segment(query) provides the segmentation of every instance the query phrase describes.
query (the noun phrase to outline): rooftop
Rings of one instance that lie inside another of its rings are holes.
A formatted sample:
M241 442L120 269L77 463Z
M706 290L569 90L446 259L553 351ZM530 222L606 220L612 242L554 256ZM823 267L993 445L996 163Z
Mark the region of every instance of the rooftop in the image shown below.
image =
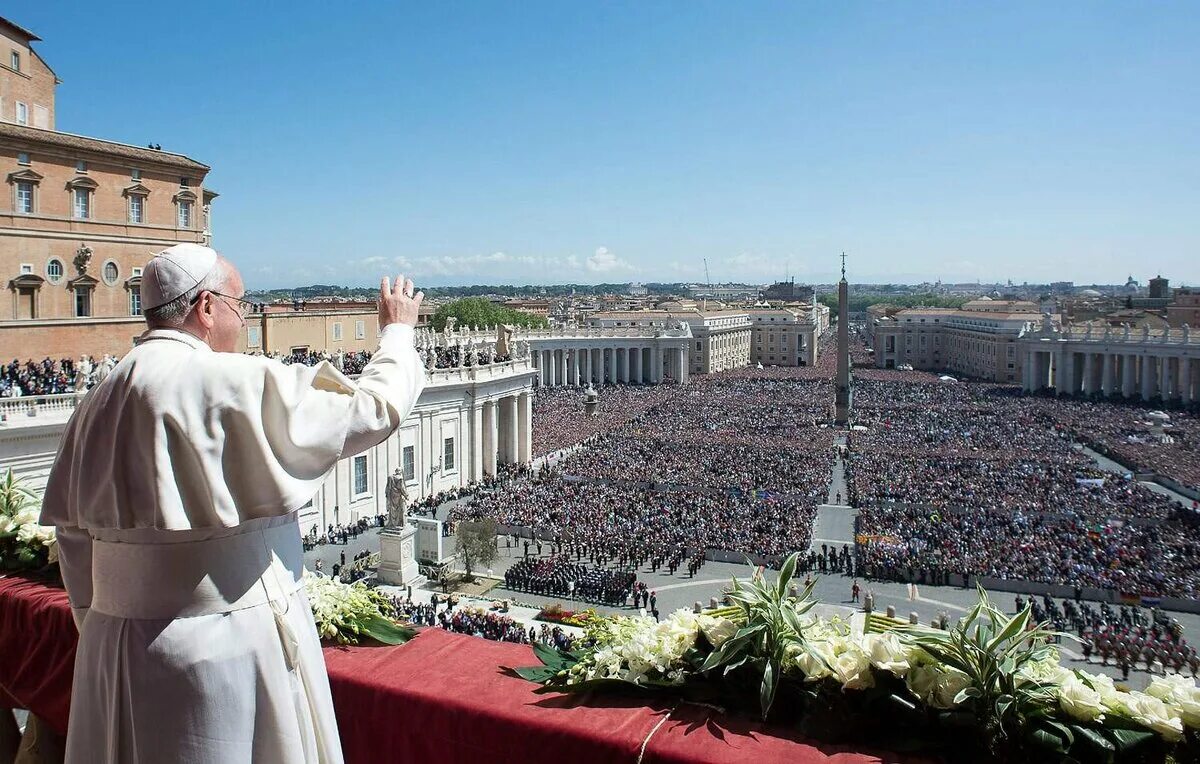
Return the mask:
M208 171L210 167L183 155L167 151L144 148L122 143L61 132L7 123L0 123L0 138L11 138L68 149L99 152L111 156L123 157L142 164L151 165L163 165L204 172Z

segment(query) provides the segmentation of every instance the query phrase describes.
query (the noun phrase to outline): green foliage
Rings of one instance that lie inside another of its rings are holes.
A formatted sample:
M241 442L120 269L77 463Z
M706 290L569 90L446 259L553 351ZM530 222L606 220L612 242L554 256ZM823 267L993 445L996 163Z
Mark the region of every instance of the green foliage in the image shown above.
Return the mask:
M455 531L457 554L464 567L466 578L471 581L474 568L488 565L498 558L497 526L494 520L486 518L477 522L458 522Z
M789 651L807 651L819 660L824 660L808 646L804 636L803 618L817 603L810 595L815 582L809 584L797 598L787 592L798 562L798 553L792 553L785 562L774 585L756 572L744 587L735 577L729 597L741 610L739 621L744 621L744 626L709 655L700 667L700 672L711 672L721 668L723 676L742 666L749 666L760 671L762 676L759 694L761 717L766 718L773 704Z
M458 327L479 327L506 324L525 327L544 327L548 325L545 319L528 313L503 306L481 297L472 297L458 300L439 307L432 318L431 323L434 329L438 331L444 330L450 317L456 318Z
M1056 685L1032 678L1034 665L1058 657L1050 640L1057 635L1040 624L1031 625L1031 606L1010 617L991 603L983 589L979 588L979 601L954 627L946 631L917 627L902 628L908 639L941 663L965 673L971 682L954 700L972 710L988 736L993 751L1004 747L1024 733L1037 745L1046 746L1057 752L1065 752L1075 741L1070 728L1054 719L1057 709Z

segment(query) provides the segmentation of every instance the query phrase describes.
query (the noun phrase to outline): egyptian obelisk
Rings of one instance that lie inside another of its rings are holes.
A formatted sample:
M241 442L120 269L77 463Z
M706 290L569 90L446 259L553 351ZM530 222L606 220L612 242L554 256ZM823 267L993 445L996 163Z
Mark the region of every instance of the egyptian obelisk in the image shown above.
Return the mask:
M842 276L838 286L837 364L835 386L835 423L842 426L849 424L852 397L851 388L849 348L848 289L845 267L845 252L842 256Z

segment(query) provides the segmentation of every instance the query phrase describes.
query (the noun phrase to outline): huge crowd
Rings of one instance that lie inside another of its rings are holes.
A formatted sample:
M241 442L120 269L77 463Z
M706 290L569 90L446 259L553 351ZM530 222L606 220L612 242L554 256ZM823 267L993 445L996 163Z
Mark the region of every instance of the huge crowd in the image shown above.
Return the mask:
M936 580L952 573L1111 589L1154 596L1194 596L1200 589L1200 544L1193 510L1125 475L1099 470L1071 437L1075 431L1057 408L1063 402L1018 395L1012 388L925 379L918 383L859 379L856 386L856 428L851 435L851 457L847 467L851 498L861 509L858 521L859 561L868 575Z

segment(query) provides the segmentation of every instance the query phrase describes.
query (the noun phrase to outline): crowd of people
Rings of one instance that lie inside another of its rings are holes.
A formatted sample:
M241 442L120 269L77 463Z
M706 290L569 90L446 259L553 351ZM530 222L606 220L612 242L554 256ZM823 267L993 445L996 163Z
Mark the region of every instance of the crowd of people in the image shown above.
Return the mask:
M116 359L107 354L100 359L84 356L77 360L67 358L57 359L45 358L40 361L28 360L22 362L16 359L5 365L0 365L0 397L7 398L53 395L84 392L107 376L116 365Z
M1079 599L1064 599L1060 606L1057 600L1044 595L1040 599L1030 596L1028 603L1034 620L1047 623L1058 632L1075 632L1085 659L1120 668L1127 680L1129 670L1139 668L1156 673L1184 673L1189 671L1194 678L1200 670L1200 657L1183 636L1183 626L1156 607L1145 609L1133 604L1113 606L1108 603L1093 604ZM1017 612L1026 607L1026 601L1019 595L1014 599Z
M392 596L392 603L397 615L415 627L436 627L489 640L523 644L543 644L563 650L573 649L576 638L558 626L543 624L528 627L509 616L478 607L458 606L457 602L443 602L417 603L404 596Z
M595 414L586 414L583 393L579 388L559 387L541 387L534 390L532 450L535 456L556 452L583 443L600 434L613 431L642 412L667 400L678 389L668 385L644 386L597 386L598 402Z
M593 567L570 561L566 555L548 558L525 558L511 565L504 575L506 588L546 596L558 596L612 606L622 606L627 602L637 583L635 574L627 571Z
M1074 443L1072 426L1056 408L1063 402L1020 395L1009 386L947 382L926 378L916 381L859 380L856 385L856 428L850 435L851 455L847 468L851 501L860 507L857 531L860 563L868 575L892 578L938 580L951 573L1101 588L1159 596L1194 596L1200 589L1200 541L1195 534L1195 511L1125 475L1103 471Z

